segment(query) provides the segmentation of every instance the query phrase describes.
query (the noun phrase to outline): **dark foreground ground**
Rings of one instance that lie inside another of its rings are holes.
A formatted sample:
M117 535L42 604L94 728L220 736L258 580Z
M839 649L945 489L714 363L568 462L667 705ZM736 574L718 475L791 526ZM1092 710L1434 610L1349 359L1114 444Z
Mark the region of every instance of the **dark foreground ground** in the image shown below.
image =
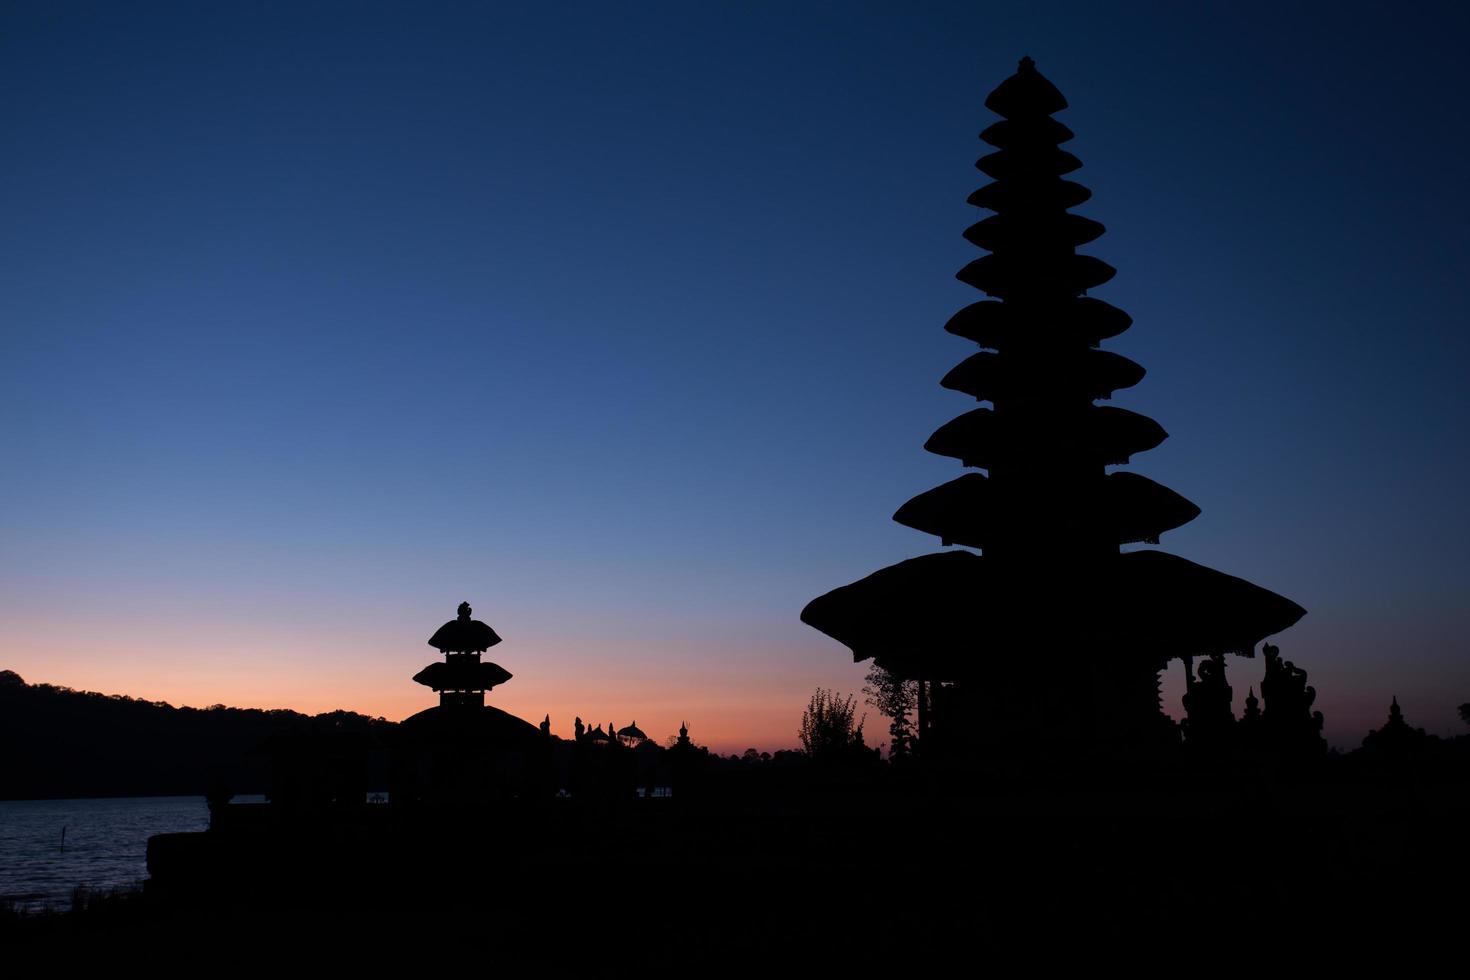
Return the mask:
M1374 946L1420 949L1459 944L1470 924L1470 791L1459 779L1247 780L1207 777L1101 788L1072 781L958 785L953 773L904 780L847 778L804 772L781 780L732 778L717 793L593 806L561 800L409 815L384 807L286 823L256 820L228 831L155 838L149 853L153 876L144 893L97 901L73 914L0 918L0 943L46 957L194 955L270 972L287 950L370 963L375 957L471 955L501 962L713 967L729 959L780 964L787 956L859 963L877 957L915 962L1010 951L1038 961L1081 954L1153 958L1237 947L1328 955Z

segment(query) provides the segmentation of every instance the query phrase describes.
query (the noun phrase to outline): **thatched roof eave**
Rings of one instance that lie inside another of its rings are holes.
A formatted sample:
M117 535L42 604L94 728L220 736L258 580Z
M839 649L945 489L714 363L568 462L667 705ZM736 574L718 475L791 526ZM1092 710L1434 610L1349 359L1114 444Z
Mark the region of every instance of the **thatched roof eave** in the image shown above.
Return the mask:
M1148 550L1120 554L1085 566L1057 566L1035 561L1024 572L968 551L941 552L901 562L815 599L803 610L801 620L851 648L855 660L874 658L917 675L943 680L981 675L1010 659L1063 644L1078 656L1138 656L1156 660L1223 653L1251 655L1256 644L1296 623L1306 611L1292 601L1246 581L1163 552Z

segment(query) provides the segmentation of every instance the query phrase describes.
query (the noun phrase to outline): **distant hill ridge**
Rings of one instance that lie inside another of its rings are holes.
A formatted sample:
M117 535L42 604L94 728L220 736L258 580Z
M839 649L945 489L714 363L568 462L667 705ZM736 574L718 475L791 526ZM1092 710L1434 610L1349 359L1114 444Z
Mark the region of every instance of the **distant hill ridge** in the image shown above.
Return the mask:
M310 716L286 709L234 708L216 704L207 708L184 707L45 684L28 684L14 671L0 669L0 799L204 794L211 785L222 785L241 793L266 791L270 763L260 749L271 736L319 731L352 732L381 737L396 727L395 723L343 710Z

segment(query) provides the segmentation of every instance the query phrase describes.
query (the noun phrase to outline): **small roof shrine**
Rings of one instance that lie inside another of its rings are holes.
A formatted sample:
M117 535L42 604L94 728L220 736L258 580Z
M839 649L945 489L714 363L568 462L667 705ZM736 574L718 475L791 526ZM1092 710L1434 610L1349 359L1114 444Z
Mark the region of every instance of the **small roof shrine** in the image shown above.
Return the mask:
M1406 721L1395 695L1392 700L1387 721L1381 728L1368 732L1361 745L1369 758L1387 761L1402 761L1427 750L1433 740L1422 728L1413 728Z
M625 745L637 745L647 740L648 736L641 729L637 727L636 720L629 725L617 730L616 735Z

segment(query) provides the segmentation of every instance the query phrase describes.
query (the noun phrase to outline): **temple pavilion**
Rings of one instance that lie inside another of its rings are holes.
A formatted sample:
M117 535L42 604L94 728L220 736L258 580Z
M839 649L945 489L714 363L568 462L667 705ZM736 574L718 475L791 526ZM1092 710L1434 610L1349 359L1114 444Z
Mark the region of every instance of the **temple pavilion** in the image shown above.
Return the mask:
M1103 225L1070 211L1091 197L1086 187L1064 178L1082 163L1062 146L1074 133L1051 116L1068 103L1029 58L984 101L1001 118L980 135L993 148L976 166L993 181L971 195L968 203L995 212L967 229L963 237L989 253L969 263L956 276L988 297L959 310L945 328L979 348L942 378L941 385L985 404L938 428L924 448L971 471L911 499L894 514L895 521L970 550L947 550L900 562L814 599L801 619L899 676L919 680L921 726L963 733L967 751L986 744L1002 753L1043 744L1091 747L1150 744L1175 734L1160 708L1158 675L1171 658L1253 656L1255 644L1295 623L1305 612L1298 604L1250 583L1155 549L1122 551L1124 546L1157 544L1161 535L1196 518L1200 509L1180 495L1136 473L1117 469L1167 438L1158 422L1120 407L1097 405L1144 378L1142 366L1099 345L1129 329L1130 316L1087 292L1113 279L1113 267L1077 249L1102 235Z

